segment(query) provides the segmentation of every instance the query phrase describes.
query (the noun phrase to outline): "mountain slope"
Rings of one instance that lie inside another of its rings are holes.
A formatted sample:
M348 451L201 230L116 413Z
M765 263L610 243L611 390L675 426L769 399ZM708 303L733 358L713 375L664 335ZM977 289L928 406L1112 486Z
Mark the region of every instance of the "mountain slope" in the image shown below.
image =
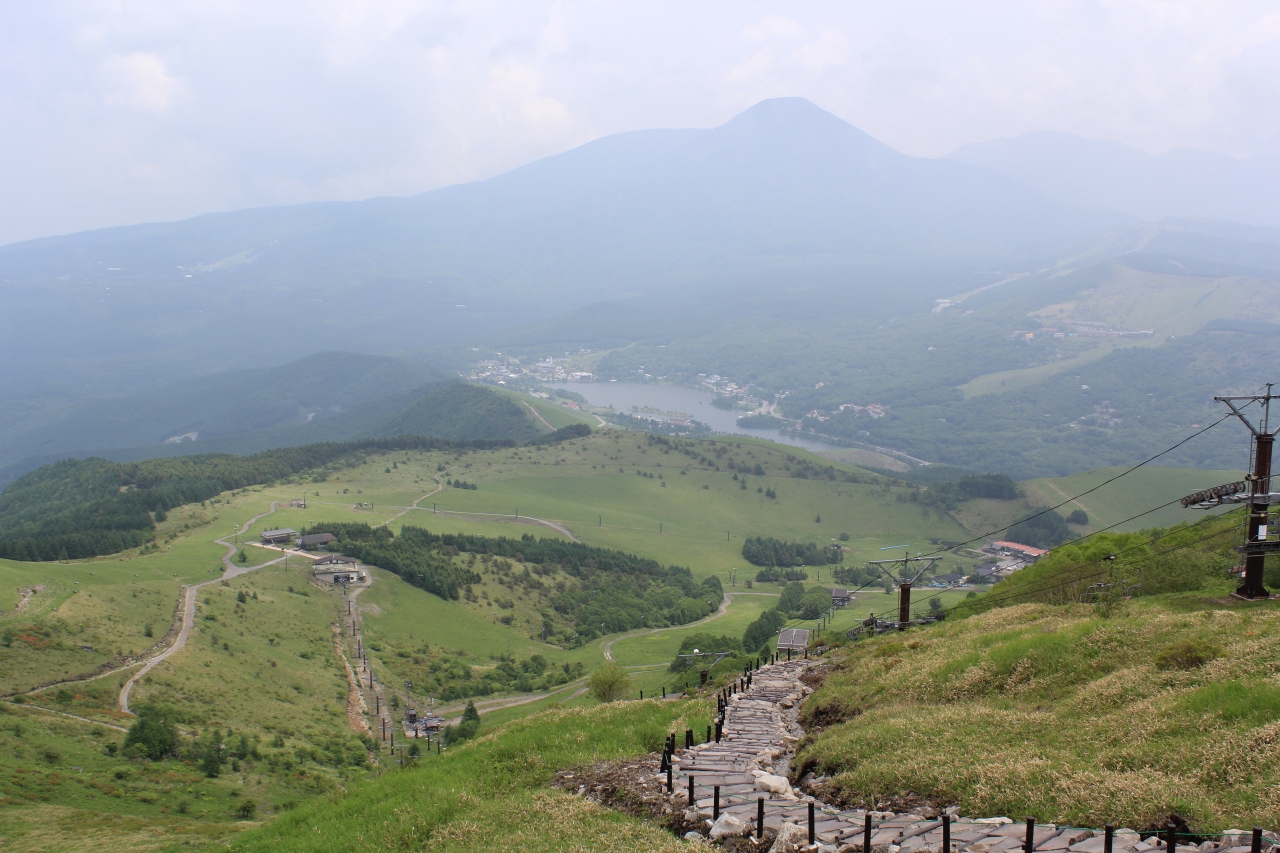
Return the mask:
M109 229L0 247L0 289L10 320L0 338L0 358L20 367L0 384L0 393L40 394L54 383L73 389L259 363L332 346L381 352L446 343L608 298L695 291L747 282L748 290L824 276L843 283L845 300L855 300L872 285L849 280L856 269L972 269L1016 261L1085 237L1118 220L1051 202L1002 175L953 161L917 159L899 153L800 98L762 102L718 129L641 131L610 136L486 181L446 188L419 196L212 214L181 222ZM921 298L919 288L897 294L901 301Z
M0 463L9 477L48 461L74 455L96 454L125 459L210 452L253 452L320 441L346 441L411 434L459 440L488 439L528 440L546 432L526 409L507 396L485 388L445 380L439 369L400 359L344 353L321 353L280 367L219 374L165 387L149 393L92 401L35 419L22 429L0 433Z
M1149 220L1169 218L1224 219L1263 225L1280 225L1280 157L1263 155L1241 160L1214 152L1179 148L1155 156L1117 142L1087 139L1061 132L1039 131L967 145L951 153L947 158L1002 173L1053 199L1082 207L1120 211Z

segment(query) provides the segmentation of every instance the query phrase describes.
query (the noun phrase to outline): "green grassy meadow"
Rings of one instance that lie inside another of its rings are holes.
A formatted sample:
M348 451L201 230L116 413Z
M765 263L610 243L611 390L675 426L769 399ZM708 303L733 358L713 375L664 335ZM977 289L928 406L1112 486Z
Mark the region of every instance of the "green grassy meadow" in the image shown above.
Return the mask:
M583 677L541 691L480 697L484 737L431 765L403 771L357 737L345 715L348 684L332 633L346 607L342 592L311 582L304 557L267 566L281 553L253 544L261 530L344 520L492 536L575 537L588 544L624 550L720 578L730 596L726 613L697 624L607 636L568 650L540 641L550 593L517 588L488 570L467 598L449 603L378 568L357 601L371 661L384 686L418 683L434 665L459 661L477 674L505 659L541 655L551 667L585 673L603 663L605 649L630 672L635 697L682 689L686 677L668 670L682 639L692 633L737 636L775 600L780 584L746 583L757 571L741 557L742 538L759 534L826 545L848 533L846 565L898 552L937 550L936 540L958 541L1109 477L1108 471L1024 483L1025 500L971 501L950 515L909 500L910 489L801 450L738 437L666 444L642 434L610 429L561 444L481 451L396 452L370 456L354 467L249 489L169 512L154 547L74 564L0 562L0 692L16 701L0 706L0 738L14 741L0 756L6 810L0 814L0 837L14 850L187 849L230 843L246 848L310 849L349 829L347 849L412 838L440 849L472 850L525 814L528 830L510 846L530 850L568 814L581 823L563 849L613 849L600 832L660 849L673 842L660 832L542 790L547 773L576 762L643 751L671 725L705 727L706 707L694 701L647 702L602 709L583 690ZM276 501L280 505L238 538L252 572L201 588L196 622L186 647L151 671L134 689L132 703L178 707L185 733L249 739L259 754L211 779L189 761L138 762L108 752L123 734L102 724L128 726L115 701L132 663L163 640L174 620L182 585L218 578L226 548L216 543ZM1151 467L1081 500L1093 529L1118 520L1132 505L1149 506L1237 475ZM831 617L825 637L833 640L869 614L896 611L897 598L872 585ZM971 592L921 587L912 598L922 614L932 598L949 608ZM987 648L964 632L986 615L918 634ZM404 785L416 801L440 801L409 819L399 815ZM852 667L877 645L858 644L841 653ZM811 568L808 585L831 584L830 567ZM941 667L954 650L948 641L929 642ZM822 742L822 761L857 754ZM554 570L543 577L547 590L572 579ZM948 554L939 572L974 562ZM235 816L246 799L256 804L252 821ZM90 827L97 848L80 845L79 827ZM289 835L298 823L318 827L314 834ZM1010 696L991 694L992 708L1005 709ZM455 477L478 488L439 487ZM579 415L536 400L550 414ZM872 658L897 665L906 652L879 657ZM427 698L410 689L410 700L424 708ZM993 757L1003 746L979 740ZM330 817L346 814L345 830Z

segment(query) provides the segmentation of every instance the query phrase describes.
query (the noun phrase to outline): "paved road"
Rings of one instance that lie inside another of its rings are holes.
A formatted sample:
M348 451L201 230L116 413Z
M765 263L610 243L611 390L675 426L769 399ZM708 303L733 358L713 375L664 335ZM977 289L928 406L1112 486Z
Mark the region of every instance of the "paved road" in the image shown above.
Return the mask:
M226 537L215 541L228 548L228 554L221 559L226 569L220 577L186 587L181 627L171 646L150 659L125 683L118 697L119 711L132 714L129 705L129 696L135 683L157 665L184 647L193 627L198 592L202 587L239 576L266 566L278 563L288 557L283 557L253 566L237 566L232 559L237 551L237 546ZM275 512L278 501L272 501L268 510L253 517L244 523L238 532L241 536L257 521Z

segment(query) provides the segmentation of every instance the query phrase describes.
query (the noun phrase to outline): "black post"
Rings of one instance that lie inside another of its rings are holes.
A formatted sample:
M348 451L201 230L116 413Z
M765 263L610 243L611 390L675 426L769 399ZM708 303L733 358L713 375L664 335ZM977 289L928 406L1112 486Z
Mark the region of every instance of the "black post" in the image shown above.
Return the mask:
M644 692L645 691L641 690L639 692L639 696L640 700L643 700L644 696Z
M942 825L942 838L941 853L950 853L950 815L944 813L941 817Z
M808 804L808 844L812 845L815 841L815 807L812 799Z
M1024 845L1024 853L1033 853L1034 849L1034 841L1035 819L1032 815L1026 818L1026 833Z
M712 726L708 724L707 728L706 741L708 743L712 741Z
M441 741L437 740L436 744L437 748L437 753L438 755L442 754L442 748Z
M696 804L695 789L695 780L693 775L689 775L688 786L689 807L694 808Z
M1268 597L1268 592L1263 583L1264 565L1266 553L1259 549L1264 546L1253 544L1265 541L1267 534L1271 467L1274 436L1263 433L1254 435L1254 469L1251 484L1251 499L1246 540L1245 571L1242 584L1236 591L1237 596L1252 599Z
M1166 853L1176 853L1177 840L1176 835L1176 825L1173 821L1169 821L1166 825L1167 832L1166 839Z
M717 721L715 725L715 742L718 743L721 741L722 730L722 726L721 722Z
M661 758L660 767L660 772L663 772L667 770L670 764L670 753L664 748Z
M1251 853L1261 853L1263 828L1257 827L1252 828Z
M788 647L787 652L787 660L789 663L792 659L792 649Z
M1113 853L1115 826L1107 823L1104 828L1104 853Z
M664 684L662 687L662 698L665 699L666 697L666 687Z
M757 838L763 838L764 832L764 822L765 800L763 797L758 798L757 819Z
M673 783L672 768L671 764L668 764L667 771L667 792L670 794L673 790Z
M693 730L688 728L685 733L685 743L686 749L690 748L694 745Z
M872 818L869 812L865 814L864 823L864 842L863 849L864 853L869 853L872 849Z
M713 789L713 821L718 820L720 812L720 785L715 785Z

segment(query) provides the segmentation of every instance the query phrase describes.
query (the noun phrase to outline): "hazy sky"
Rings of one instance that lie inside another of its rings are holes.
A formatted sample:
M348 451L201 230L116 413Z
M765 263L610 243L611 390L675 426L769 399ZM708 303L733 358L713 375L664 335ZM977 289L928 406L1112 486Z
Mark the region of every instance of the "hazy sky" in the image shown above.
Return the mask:
M1154 152L1190 145L1243 156L1280 149L1280 5L1216 0L861 2L516 2L157 0L82 2L0 0L0 243L106 225L179 218L207 211L315 200L408 194L487 176L609 133L641 127L714 127L764 97L802 95L906 153L936 157L968 142L1043 128L1114 139Z

